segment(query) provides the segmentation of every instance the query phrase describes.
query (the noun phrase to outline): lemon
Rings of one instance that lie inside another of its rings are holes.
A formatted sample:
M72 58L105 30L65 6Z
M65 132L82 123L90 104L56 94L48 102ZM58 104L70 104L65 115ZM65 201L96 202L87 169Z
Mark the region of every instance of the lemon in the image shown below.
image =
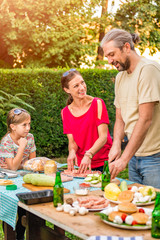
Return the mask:
M118 184L113 183L109 183L105 188L104 190L104 194L106 198L114 201L117 201L117 198L118 196L121 192L120 188L116 185Z

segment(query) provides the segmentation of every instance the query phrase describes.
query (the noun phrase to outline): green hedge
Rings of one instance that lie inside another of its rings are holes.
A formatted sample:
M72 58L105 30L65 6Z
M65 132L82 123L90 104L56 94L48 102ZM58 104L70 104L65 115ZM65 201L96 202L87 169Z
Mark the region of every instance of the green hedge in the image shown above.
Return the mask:
M37 148L37 156L44 156L52 158L54 157L67 156L67 137L63 133L62 123L60 113L61 109L65 107L67 96L62 90L60 84L60 79L62 74L66 69L61 70L47 69L16 69L12 70L6 69L0 69L0 89L9 93L13 95L17 93L26 93L30 95L30 98L23 98L25 101L35 107L36 111L30 111L32 119L31 127L31 131L34 135ZM110 127L109 125L110 132L112 132L115 119L115 109L113 104L114 96L114 87L113 80L117 74L117 70L87 69L80 70L80 71L85 80L87 84L88 94L94 96L102 98L106 104L110 120ZM2 116L0 116L0 138L6 133L6 126L3 125L2 120Z

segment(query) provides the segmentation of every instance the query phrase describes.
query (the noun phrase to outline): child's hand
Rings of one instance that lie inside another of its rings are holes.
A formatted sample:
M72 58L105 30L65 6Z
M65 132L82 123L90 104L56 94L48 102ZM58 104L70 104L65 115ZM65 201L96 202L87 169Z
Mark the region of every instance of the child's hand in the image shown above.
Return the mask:
M28 142L27 139L23 138L20 138L18 141L19 147L25 148Z

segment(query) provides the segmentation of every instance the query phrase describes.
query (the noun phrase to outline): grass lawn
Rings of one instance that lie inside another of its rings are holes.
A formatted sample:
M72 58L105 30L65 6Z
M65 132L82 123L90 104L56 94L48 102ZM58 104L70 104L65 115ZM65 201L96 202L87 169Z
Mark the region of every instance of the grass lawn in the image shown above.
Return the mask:
M125 179L128 179L128 168L125 169L125 170L120 173L119 174L117 177ZM65 235L72 240L81 240L81 239L67 232L66 233ZM2 223L0 220L0 240L4 240L4 236L2 227ZM59 158L54 160L58 161L57 162L63 163L67 160L63 158ZM48 222L46 222L46 225L52 228L54 228L54 225Z

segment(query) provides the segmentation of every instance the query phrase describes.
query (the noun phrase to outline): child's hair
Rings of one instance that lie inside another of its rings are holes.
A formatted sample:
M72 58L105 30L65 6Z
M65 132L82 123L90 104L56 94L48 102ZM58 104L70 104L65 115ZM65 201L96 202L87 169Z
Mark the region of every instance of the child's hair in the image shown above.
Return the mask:
M10 126L10 124L14 124L16 125L21 123L30 117L30 114L24 109L19 108L15 108L11 110L10 110L7 116L7 132L11 132L12 130Z
M30 117L30 114L24 109L19 108L15 108L13 109L8 112L7 119L7 132L2 138L0 141L1 144L2 140L7 134L12 132L12 130L10 126L10 124L19 124L21 123Z
M75 69L71 69L69 70L62 75L61 80L61 86L64 91L64 88L69 88L69 87L68 83L73 79L74 79L76 75L83 76ZM69 94L68 93L67 105L71 104L73 100L72 96Z

